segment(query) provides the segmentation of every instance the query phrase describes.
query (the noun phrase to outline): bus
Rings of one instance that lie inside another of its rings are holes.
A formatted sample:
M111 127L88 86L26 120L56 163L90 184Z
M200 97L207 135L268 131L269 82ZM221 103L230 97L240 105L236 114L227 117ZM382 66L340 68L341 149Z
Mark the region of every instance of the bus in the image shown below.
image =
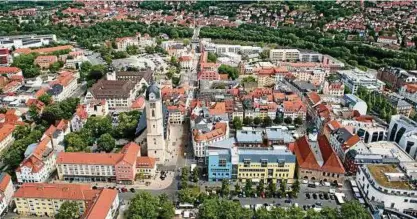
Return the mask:
M343 205L341 204L345 203L343 197L345 197L345 194L343 193L336 193L334 194L336 198L336 202L340 205Z

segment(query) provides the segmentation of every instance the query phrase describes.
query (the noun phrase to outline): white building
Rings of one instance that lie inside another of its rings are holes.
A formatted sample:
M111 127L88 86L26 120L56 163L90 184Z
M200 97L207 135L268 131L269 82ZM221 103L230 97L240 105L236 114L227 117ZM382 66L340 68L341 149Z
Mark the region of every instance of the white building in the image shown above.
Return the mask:
M361 115L366 115L367 113L367 103L358 97L352 94L345 94L344 98L345 104L346 105L350 108L349 109L358 111Z
M270 49L270 54L269 59L270 57L271 62L284 61L298 61L300 58L300 51L297 49L272 49L271 51Z
M4 124L0 129L0 152L7 148L8 146L12 144L14 140L13 133L15 126L13 125L8 124Z
M46 137L47 137L51 138L51 142L52 146L56 152L66 151L65 150L64 139L65 135L69 134L70 132L70 125L69 121L65 120L61 120L56 126L52 125L50 126L48 130L46 130L42 137L42 139Z
M51 82L50 85L50 90L49 88L48 93L52 96L55 101L61 101L72 96L74 91L78 88L77 79L73 73L69 72L62 72L57 78L57 79Z
M182 56L179 58L179 62L182 69L191 69L193 66L193 57L189 55L184 55L186 56Z
M208 146L212 145L216 142L218 142L229 138L229 128L227 120L223 120L219 117L214 117L210 118L197 117L195 120L191 121L192 133L192 141L194 153L194 157L202 158L207 156L207 150Z
M128 46L139 46L139 43L138 36L133 36L135 37L128 37L116 38L115 42L117 47L117 50L120 51L125 51Z
M401 148L407 152L411 156L415 159L417 158L417 123L409 118L402 115L393 115L390 122L387 141L393 141L399 144Z
M55 171L56 154L52 146L52 140L48 137L44 137L40 142L29 145L25 152L25 158L16 170L16 175L18 183L36 182L38 183L47 181L52 173Z
M364 196L372 202L370 203L377 203L382 204L385 208L403 213L408 210L413 210L415 211L417 203L417 191L412 189L411 180L416 178L417 168L415 162L400 163L399 165L387 164L367 164L360 166L356 175L356 179L358 186L363 192Z
M413 103L417 103L417 84L413 84L411 83L403 86L399 89L399 94L405 98L413 102Z
M327 95L336 96L343 96L344 94L344 84L338 81L336 82L330 82L326 80L324 83L323 90L323 94Z
M262 52L263 49L261 47L245 46L238 45L222 44L215 44L216 53L220 55L226 53L236 53L236 54L240 52L243 54L251 54L258 53Z
M0 176L0 214L3 214L8 207L11 203L14 192L13 181L12 183L11 177L9 174L5 173L1 173Z
M130 110L131 106L134 101L139 90L141 86L140 84L133 81L117 80L100 80L90 88L87 92L84 102L86 104L92 101L102 100L106 100L110 111L126 111Z
M11 49L14 47L15 49L22 48L42 47L56 41L56 37L54 34L44 35L37 35L33 34L31 35L27 35L5 36L1 36L0 39L0 47Z
M146 103L146 109L147 137L146 135L147 143L147 153L149 157L153 157L157 159L157 163L162 164L165 162L166 144L164 134L164 116L163 109L162 105L161 92L159 88L156 84L152 84L154 85L149 86L146 92L146 97L145 95Z
M371 73L365 72L358 69L355 69L351 70L340 70L336 72L341 76L341 77L343 84L349 88L352 94L356 93L359 86L362 86L369 90L382 90L385 85L385 83L377 79L376 76Z

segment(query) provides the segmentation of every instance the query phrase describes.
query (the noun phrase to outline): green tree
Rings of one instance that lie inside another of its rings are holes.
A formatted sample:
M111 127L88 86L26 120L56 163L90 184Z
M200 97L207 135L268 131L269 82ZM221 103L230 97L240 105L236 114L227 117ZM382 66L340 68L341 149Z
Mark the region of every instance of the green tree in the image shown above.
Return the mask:
M255 117L253 121L253 122L256 126L260 124L262 121L263 120L259 117Z
M257 192L259 195L263 192L265 191L265 184L263 179L262 179L257 186Z
M263 125L266 127L268 127L272 125L272 120L269 116L265 116L267 117L264 117L263 121Z
M251 117L244 117L243 122L243 124L247 126L252 124L253 120Z
M217 61L217 55L215 53L209 52L208 53L207 58L207 62L212 63L216 63Z
M188 181L189 177L189 168L187 167L183 167L181 170L181 180Z
M301 117L298 117L294 119L294 123L298 125L302 125L303 121Z
M335 219L339 218L338 211L336 208L325 207L324 206L320 212L321 218L324 219Z
M276 124L282 124L283 120L283 118L282 117L278 115L278 116L275 117L274 122Z
M250 219L254 216L251 210L243 208L240 204L229 200L222 199L216 198L211 199L206 199L199 208L198 214L198 218L203 219L215 219L219 218L226 219Z
M42 95L37 99L42 102L46 105L48 105L52 103L52 96L48 94L44 94Z
M233 127L237 130L241 130L242 128L242 122L240 118L238 117L234 117L233 120Z
M111 152L114 148L116 146L115 141L115 140L109 133L105 133L100 136L97 141L98 146L98 150L101 151Z
M286 192L287 187L286 189L287 185L287 184L285 180L282 180L280 183L280 192L281 194L285 194Z
M276 183L271 182L271 183L268 184L267 191L267 196L269 197L273 197L276 193L277 188L276 187Z
M265 60L269 58L269 56L270 50L266 49L264 49L260 54L260 58L263 60Z
M92 66L92 64L90 62L86 61L84 62L82 62L80 66L80 78L84 80L86 80L86 79L88 76L91 70Z
M230 193L230 184L228 179L223 179L222 182L221 191L220 189L221 194L223 197L227 197Z
M194 182L198 182L199 180L199 169L196 167L195 167L192 172L192 181Z
M284 120L285 123L287 124L291 124L292 122L292 118L290 117L286 117Z
M63 65L62 66L60 62L55 62L49 66L49 72L50 70L53 74L54 73L58 72Z
M251 180L249 179L247 179L245 183L245 188L244 188L246 196L248 197L252 196L253 192L253 190L252 185L253 185Z
M126 47L126 52L130 55L134 55L139 54L139 50L138 46L134 45L130 45Z
M353 218L368 219L372 218L370 214L368 212L363 205L361 205L358 201L354 200L352 201L350 201L343 204L340 210L341 218Z
M159 205L160 204L158 199L147 192L140 192L130 201L131 203L126 213L126 217L129 218L158 218L160 212Z
M89 117L84 127L85 129L90 130L94 138L98 138L102 135L106 133L111 133L112 129L112 125L111 122L110 117Z
M173 203L171 202L166 194L161 194L159 197L159 213L158 211L159 217L157 218L162 219L170 219L174 218L175 214Z
M243 83L252 82L256 82L256 79L254 77L250 76L243 78L241 82Z
M184 39L183 42L184 45L186 46L190 45L190 40L188 39Z
M79 207L77 203L78 202L72 202L66 201L62 203L58 212L55 216L56 219L76 219L80 218L81 215L80 214Z
M218 72L221 74L227 74L229 78L231 78L233 80L237 79L239 76L239 72L238 68L223 64L218 68Z
M235 194L238 194L242 192L242 189L239 183L236 183L235 186L234 190Z
M291 188L292 188L292 192L293 196L297 196L298 192L299 194L300 188L300 183L298 179L296 179L292 185Z
M113 128L113 134L115 138L123 138L131 140L133 140L138 122L141 115L142 114L138 111L134 110L135 111L124 112L120 113L118 117L118 122L117 126Z
M37 76L40 75L40 69L39 67L34 65L34 61L38 55L34 53L30 53L32 54L20 54L20 55L13 58L13 61L12 66L17 67L21 69L24 77L27 78L32 78Z
M86 151L88 146L88 142L80 133L76 132L72 132L64 136L64 142L66 150L64 151L71 152L79 152Z
M182 188L178 193L178 198L181 203L189 203L193 204L196 200L198 197L200 193L200 191L199 187L185 187L187 188Z

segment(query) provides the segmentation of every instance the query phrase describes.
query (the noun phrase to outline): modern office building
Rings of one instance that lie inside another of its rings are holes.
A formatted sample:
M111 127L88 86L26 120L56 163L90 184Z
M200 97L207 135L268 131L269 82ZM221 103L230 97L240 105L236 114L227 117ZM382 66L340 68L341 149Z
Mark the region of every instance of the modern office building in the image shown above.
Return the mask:
M385 83L377 79L376 76L371 73L365 72L358 69L355 69L351 70L340 70L336 72L341 76L341 79L344 85L348 87L352 94L355 94L360 86L362 86L369 90L382 90L385 85Z
M367 113L367 103L358 97L352 94L346 94L345 93L344 98L345 105L347 105L349 109L358 111L360 114L361 115L366 115Z
M360 166L360 167L356 175L356 179L358 186L366 198L373 204L385 206L383 208L402 213L416 213L417 199L417 191L415 188L415 183L411 182L416 180L417 172L417 164L414 162L405 162L407 163L393 164L367 164Z
M389 126L388 137L387 141L393 141L399 144L401 148L402 148L414 158L417 159L417 123L409 118L402 115L393 115Z
M271 62L284 61L296 61L300 60L300 51L297 49L272 49L271 51L270 49L270 54L269 59L270 57Z
M0 47L11 49L14 47L15 49L22 48L41 47L49 44L56 41L56 37L54 34L44 35L37 35L33 34L31 35L27 35L5 36L0 36Z

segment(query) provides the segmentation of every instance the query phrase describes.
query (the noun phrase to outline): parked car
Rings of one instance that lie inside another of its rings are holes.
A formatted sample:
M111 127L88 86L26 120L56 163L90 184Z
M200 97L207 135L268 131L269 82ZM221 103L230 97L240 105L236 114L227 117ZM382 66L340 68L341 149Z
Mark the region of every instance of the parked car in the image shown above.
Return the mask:
M135 193L135 189L133 188L132 188L129 190L133 193Z
M310 193L306 193L306 198L308 199L312 198L311 197Z
M121 191L124 193L128 191L127 188L123 187L122 189L121 187Z
M293 202L289 199L287 199L286 198L285 203L289 203L289 204Z
M314 184L308 184L308 187L312 188L316 188L316 185Z
M329 200L329 194L328 193L324 193L324 198L325 200Z
M321 202L316 202L315 205L320 206L322 206Z
M317 194L315 193L313 193L313 199L317 199Z

